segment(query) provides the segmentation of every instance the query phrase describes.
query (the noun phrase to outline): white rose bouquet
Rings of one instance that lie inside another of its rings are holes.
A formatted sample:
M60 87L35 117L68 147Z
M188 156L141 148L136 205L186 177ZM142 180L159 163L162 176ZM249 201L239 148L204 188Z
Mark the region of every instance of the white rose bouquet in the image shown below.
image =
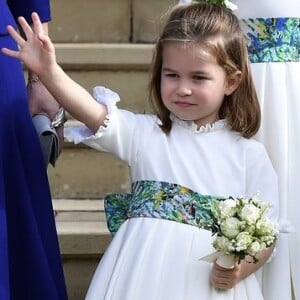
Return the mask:
M277 238L278 232L278 227L265 215L270 206L268 203L257 200L255 197L249 198L231 198L231 197L225 200L217 201L213 201L211 209L214 221L214 224L212 228L213 234L217 236L213 242L213 246L217 251L217 263L225 267L230 267L234 265L234 262L244 260L247 256L251 256L254 264L258 261L256 254L260 251L273 245Z

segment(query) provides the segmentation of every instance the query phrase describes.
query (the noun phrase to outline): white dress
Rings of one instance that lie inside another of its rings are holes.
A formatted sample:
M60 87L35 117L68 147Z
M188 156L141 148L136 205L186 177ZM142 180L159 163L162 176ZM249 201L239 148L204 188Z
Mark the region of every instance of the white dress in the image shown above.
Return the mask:
M261 199L269 200L275 205L270 217L277 219L277 178L263 145L256 141L243 138L237 133L230 131L222 119L211 126L205 126L197 129L194 123L184 122L174 118L171 133L166 136L159 127L156 116L150 115L134 114L125 110L118 109L114 104L102 100L108 107L107 127L101 127L94 136L86 127L66 129L65 136L69 141L82 142L98 150L111 152L128 163L133 183L141 182L162 182L178 184L203 195L225 196L252 196L259 191ZM235 288L227 291L218 291L211 287L209 279L212 264L198 259L213 252L211 232L191 225L158 217L143 217L136 215L123 222L106 251L94 275L86 297L87 300L99 300L103 299L122 300L208 300L221 299L256 300L263 299L260 288L254 274L237 284ZM98 87L95 91L95 98L100 101L102 90Z
M257 135L257 139L265 145L279 178L279 204L280 218L283 224L287 224L288 219L296 229L296 233L281 234L277 254L270 265L269 277L263 280L268 286L268 299L277 300L291 300L291 276L296 300L300 300L300 262L298 258L300 250L300 221L299 214L300 206L298 198L300 193L300 186L298 180L300 169L300 160L298 152L300 148L300 91L299 87L300 79L300 0L295 0L232 0L239 7L235 12L240 19L246 35L255 84L262 110L262 125ZM283 226L283 231L289 232L288 226Z

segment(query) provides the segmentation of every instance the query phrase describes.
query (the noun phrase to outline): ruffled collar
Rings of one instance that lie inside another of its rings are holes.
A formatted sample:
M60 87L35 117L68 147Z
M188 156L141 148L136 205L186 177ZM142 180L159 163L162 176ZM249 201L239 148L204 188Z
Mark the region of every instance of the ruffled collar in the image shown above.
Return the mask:
M185 121L178 118L173 114L170 114L170 118L172 122L176 124L193 132L198 133L205 133L212 132L228 128L226 120L224 119L219 120L211 124L209 123L205 125L198 127L196 123L193 121Z

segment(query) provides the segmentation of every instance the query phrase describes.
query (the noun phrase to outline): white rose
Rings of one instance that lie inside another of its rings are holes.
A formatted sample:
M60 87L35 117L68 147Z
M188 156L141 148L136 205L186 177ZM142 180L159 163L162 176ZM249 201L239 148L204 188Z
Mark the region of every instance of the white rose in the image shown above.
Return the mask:
M254 236L255 232L256 234L257 226L256 228L255 224L250 224L252 225L243 226L242 225L243 231L244 231L248 233L249 235ZM242 224L244 225L244 223Z
M228 238L227 238L223 236L219 236L221 237L215 237L217 238L213 241L213 245L216 250L223 252L229 252L231 249L231 244Z
M231 199L227 199L223 201L220 201L219 206L219 213L221 218L223 218L232 217L236 212L236 204L237 204L235 200Z
M251 245L252 241L253 241L251 236L250 236L248 232L240 232L236 237L236 249L237 251L241 251L245 250Z
M232 1L226 0L225 1L225 3L226 7L233 11L238 9L238 6L231 2Z
M260 215L260 209L254 205L252 204L246 204L242 209L240 213L240 215L241 219L245 221L249 224L253 224L259 219Z
M258 241L254 241L248 248L247 250L250 255L255 256L259 251L263 250L263 245L261 245Z
M230 239L236 237L240 231L240 222L237 218L233 217L230 217L221 222L221 223L220 227L223 234Z
M271 246L275 241L276 240L276 236L264 236L260 238L261 241L265 243L267 247Z
M266 218L259 219L256 225L256 233L261 236L268 235L273 236L277 234L278 233L278 229L276 225L272 223L270 219Z
M192 0L179 0L178 4L188 4L192 3Z
M261 251L266 249L267 247L266 243L265 243L261 241L260 242L260 248L261 246L260 251Z

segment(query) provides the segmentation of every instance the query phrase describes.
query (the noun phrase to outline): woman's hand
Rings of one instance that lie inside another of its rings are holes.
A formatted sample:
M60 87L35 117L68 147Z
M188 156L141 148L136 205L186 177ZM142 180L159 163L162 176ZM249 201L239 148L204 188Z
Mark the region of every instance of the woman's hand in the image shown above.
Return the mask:
M19 51L14 51L6 48L2 48L2 52L8 56L17 58L24 62L27 67L33 72L39 75L47 72L47 70L54 64L56 64L55 53L54 45L53 44L44 30L41 22L37 13L32 13L33 28L32 29L25 19L26 18L21 17L17 18L26 38L25 40L12 26L8 25L7 29L12 38L16 41L19 46Z
M42 115L47 116L52 122L59 109L60 109L60 105L59 104L40 81L31 80L29 76L29 80L27 85L27 89L29 104L29 108L31 116L38 115Z
M60 105L36 76L29 75L29 80L27 86L28 100L29 106L29 110L32 117L36 115L45 115L52 123L61 107ZM63 124L60 126L55 128L58 137L58 141L59 153L61 152L63 144L64 138L64 126Z

